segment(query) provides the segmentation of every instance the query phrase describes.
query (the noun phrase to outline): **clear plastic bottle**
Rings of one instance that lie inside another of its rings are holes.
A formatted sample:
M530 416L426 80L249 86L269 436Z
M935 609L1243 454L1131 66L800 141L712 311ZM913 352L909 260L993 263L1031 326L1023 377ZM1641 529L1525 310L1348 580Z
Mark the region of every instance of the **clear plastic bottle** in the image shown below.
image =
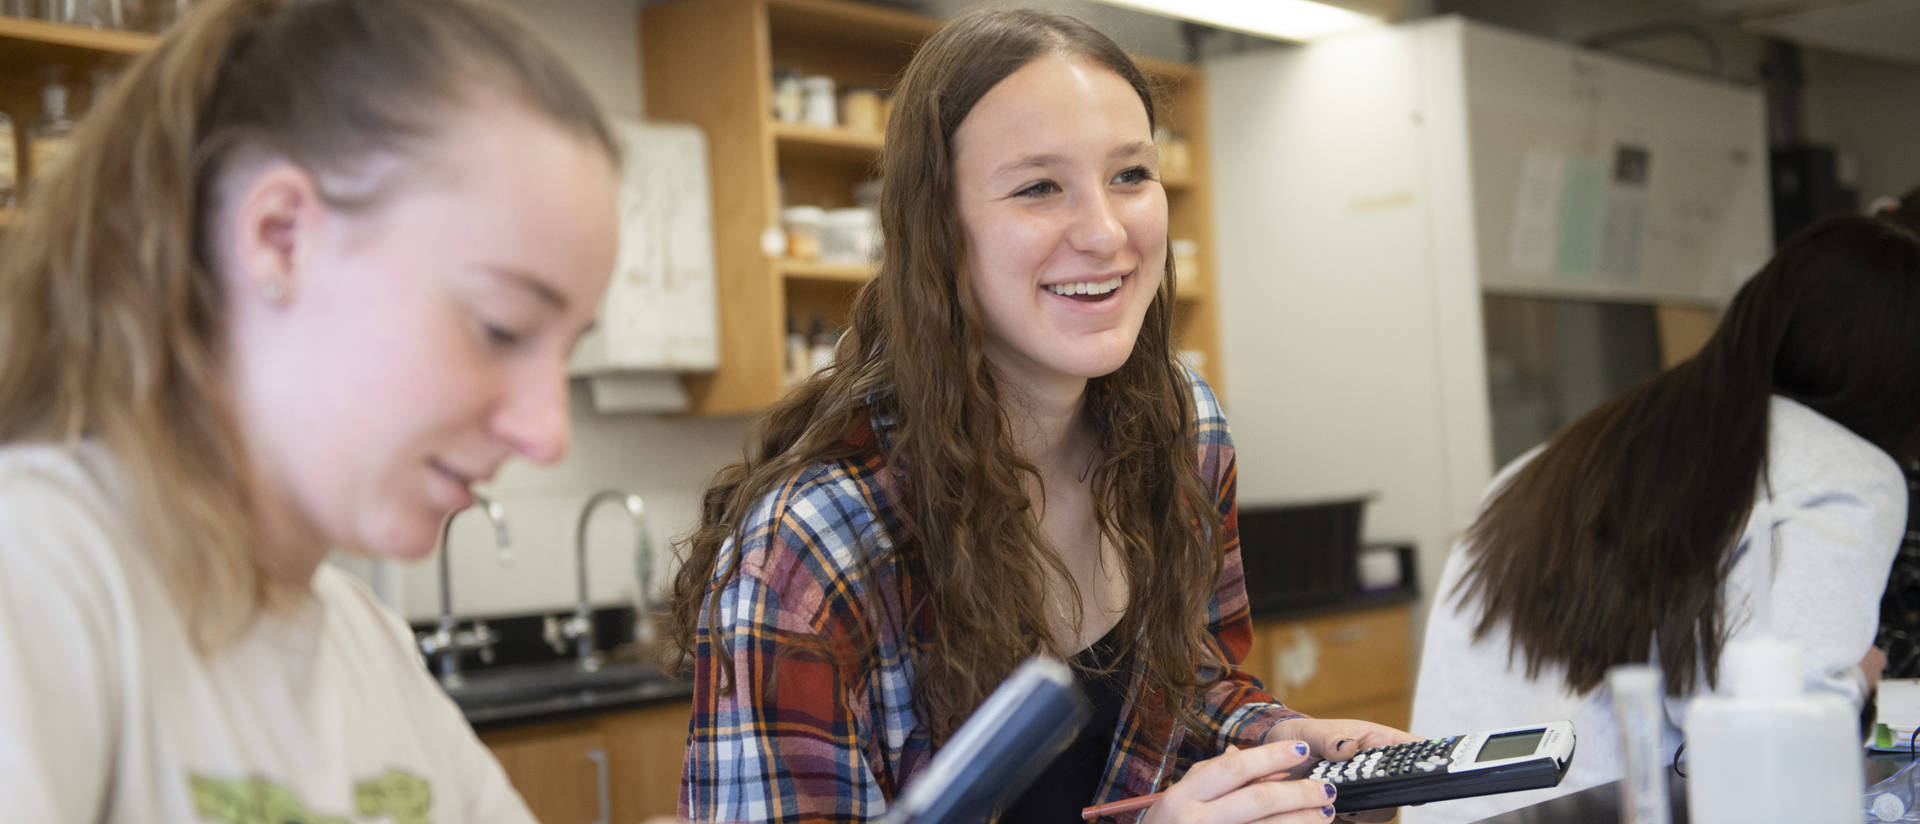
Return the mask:
M1868 822L1920 822L1920 787L1920 771L1916 771L1916 767L1920 767L1920 761L1908 763L1895 774L1869 788L1866 793L1864 809L1864 820Z
M76 125L68 116L68 89L62 84L57 71L41 90L42 112L28 127L26 139L27 151L27 180L30 187L53 171L68 153Z
M1721 655L1721 690L1692 700L1686 722L1689 820L1695 824L1849 824L1859 819L1864 776L1856 711L1838 695L1805 692L1801 683L1803 667L1801 648L1788 642L1763 638L1728 642Z
M1662 670L1646 664L1626 664L1612 667L1607 675L1614 721L1620 734L1623 774L1621 782L1620 824L1671 824L1670 798L1666 772L1668 766L1662 751L1662 732L1665 724Z

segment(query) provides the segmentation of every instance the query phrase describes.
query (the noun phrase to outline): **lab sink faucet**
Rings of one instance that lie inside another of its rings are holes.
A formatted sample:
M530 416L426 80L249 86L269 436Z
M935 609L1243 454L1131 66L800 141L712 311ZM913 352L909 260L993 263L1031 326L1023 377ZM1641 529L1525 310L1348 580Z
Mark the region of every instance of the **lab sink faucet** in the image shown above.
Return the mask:
M637 605L642 620L650 620L651 609L647 606L650 562L643 500L638 495L618 489L607 489L596 493L588 499L579 516L576 532L577 600L573 615L563 622L556 623L550 619L546 633L547 639L557 650L563 650L566 642L573 642L578 665L584 670L596 670L600 665L587 586L587 528L591 515L600 504L617 501L623 505L633 525L636 535L635 561L640 578Z
M498 636L482 621L476 620L469 630L458 630L451 599L449 551L449 537L452 523L465 509L448 514L442 525L439 544L438 572L440 609L437 629L431 633L423 633L417 638L423 654L437 663L442 683L448 686L457 686L462 682L461 655L470 650L477 650L483 663L491 663ZM492 523L497 548L502 559L509 558L510 546L503 505L476 494L473 508L478 508Z

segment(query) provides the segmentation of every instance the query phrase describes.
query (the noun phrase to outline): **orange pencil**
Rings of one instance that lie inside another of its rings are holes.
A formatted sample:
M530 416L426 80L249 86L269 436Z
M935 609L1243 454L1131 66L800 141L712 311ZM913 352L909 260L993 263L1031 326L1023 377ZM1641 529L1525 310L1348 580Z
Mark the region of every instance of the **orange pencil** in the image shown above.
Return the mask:
M1083 808L1081 813L1083 820L1091 820L1101 816L1123 813L1149 807L1159 799L1163 793L1153 793L1125 800L1096 806Z

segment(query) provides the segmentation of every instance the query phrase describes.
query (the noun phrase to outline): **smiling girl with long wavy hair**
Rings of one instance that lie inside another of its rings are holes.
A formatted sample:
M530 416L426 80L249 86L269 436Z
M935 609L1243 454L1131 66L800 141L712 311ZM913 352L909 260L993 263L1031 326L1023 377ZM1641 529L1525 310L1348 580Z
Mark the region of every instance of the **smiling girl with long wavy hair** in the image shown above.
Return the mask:
M1072 660L1095 709L1094 720L1043 778L1004 815L1007 820L1078 820L1078 808L1174 786L1147 820L1202 814L1221 822L1331 818L1331 786L1315 781L1249 783L1317 758L1345 758L1364 746L1408 738L1376 724L1311 720L1284 708L1237 667L1252 638L1236 537L1233 448L1215 394L1172 356L1174 281L1167 254L1167 208L1152 140L1153 99L1143 74L1114 42L1071 17L1023 11L984 11L953 21L922 46L903 76L881 159L884 255L877 278L860 291L831 368L807 381L761 419L743 462L721 471L676 580L673 632L698 681L681 813L696 820L855 821L875 817L1003 677L1036 652Z

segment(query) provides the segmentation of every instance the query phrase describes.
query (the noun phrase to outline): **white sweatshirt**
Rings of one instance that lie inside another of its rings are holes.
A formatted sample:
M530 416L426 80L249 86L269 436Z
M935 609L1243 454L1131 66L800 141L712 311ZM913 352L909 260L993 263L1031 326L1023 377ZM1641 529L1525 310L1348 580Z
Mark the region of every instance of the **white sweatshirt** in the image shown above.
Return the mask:
M194 653L181 611L135 534L115 463L103 447L15 446L0 448L0 794L9 820L44 822L255 822L531 822L532 816L457 709L426 672L406 626L353 578L322 564L303 604L265 616L239 640L207 658Z
M1865 687L1858 665L1873 643L1886 578L1905 526L1908 493L1902 472L1890 456L1835 422L1794 401L1776 396L1771 402L1768 462L1772 496L1758 495L1721 595L1726 627L1732 639L1763 631L1756 610L1768 598L1773 635L1801 644L1808 668L1803 679L1807 688L1835 693L1859 704ZM1527 679L1522 655L1509 655L1509 634L1499 626L1477 643L1471 636L1480 614L1478 603L1464 610L1453 592L1467 568L1461 546L1456 545L1437 588L1425 640L1411 729L1417 735L1441 736L1562 719L1573 721L1578 744L1570 770L1557 788L1479 797L1402 808L1404 824L1446 824L1479 820L1622 777L1620 745L1605 684L1584 695L1569 694L1560 665L1544 666L1537 680ZM1668 699L1661 757L1671 760L1680 744L1687 700ZM1531 453L1503 470L1494 489L1530 458Z

